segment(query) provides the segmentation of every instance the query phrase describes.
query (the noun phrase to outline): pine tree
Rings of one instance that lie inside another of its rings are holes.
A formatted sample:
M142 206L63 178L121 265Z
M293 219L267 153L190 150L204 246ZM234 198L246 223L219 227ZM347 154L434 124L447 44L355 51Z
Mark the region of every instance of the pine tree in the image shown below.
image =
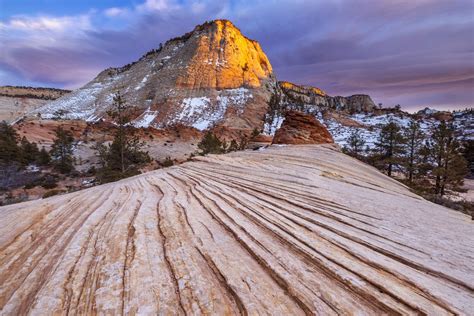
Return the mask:
M18 161L21 159L20 155L21 151L17 143L19 138L17 133L14 128L4 121L0 122L0 162L9 163L14 161Z
M428 174L433 168L430 149L428 140L425 140L425 141L421 146L419 150L417 155L418 157L417 169L417 173L419 177L426 177Z
M112 109L106 113L114 120L118 127L118 129L115 135L114 140L110 148L113 154L118 154L121 160L116 162L120 164L120 169L122 173L125 173L125 156L127 135L126 132L127 124L131 121L130 117L126 113L127 108L124 99L118 91L113 98L113 104Z
M407 175L408 180L411 184L413 181L413 177L418 168L418 164L420 163L420 151L422 148L424 140L424 134L418 121L411 121L408 126L404 130L404 136L406 141L405 145L406 149L406 154L405 167Z
M47 151L46 150L44 146L43 146L41 150L39 152L36 162L41 166L48 166L51 161L51 157Z
M225 152L225 151L222 147L222 143L216 135L215 135L210 131L208 131L204 136L200 143L199 142L198 147L201 150L200 154L202 155L213 154L221 154Z
M112 143L108 145L99 142L95 147L101 168L97 171L98 179L101 183L115 181L127 177L135 175L140 173L138 167L143 164L150 162L151 160L148 153L142 150L144 143L140 139L136 132L137 130L131 124L131 118L129 109L125 101L118 91L114 96L112 108L107 113L114 121L117 126Z
M365 141L362 136L359 130L357 129L352 131L347 140L347 153L352 156L358 158L363 150L364 144L365 146Z
M34 163L38 159L39 151L39 150L36 143L31 143L25 138L27 137L23 137L20 142L21 157L22 163L27 164Z
M433 173L435 180L435 194L442 196L446 193L447 186L455 188L461 185L465 176L468 172L467 163L462 154L462 147L459 141L456 140L454 136L454 126L443 121L434 129L429 145L429 148L432 160L434 162Z
M405 141L399 125L393 121L391 121L382 128L379 137L378 141L375 143L377 152L380 156L380 163L382 164L382 168L387 170L387 174L391 177L393 170L394 166L400 165L402 161L402 154L404 153L404 149L403 145Z
M65 130L60 126L56 128L55 133L56 138L55 139L51 149L50 154L52 158L55 169L62 173L70 173L74 169L73 164L74 160L73 153L73 145L74 139L72 133Z
M474 140L465 140L463 143L463 155L466 160L468 164L468 168L471 176L474 175Z

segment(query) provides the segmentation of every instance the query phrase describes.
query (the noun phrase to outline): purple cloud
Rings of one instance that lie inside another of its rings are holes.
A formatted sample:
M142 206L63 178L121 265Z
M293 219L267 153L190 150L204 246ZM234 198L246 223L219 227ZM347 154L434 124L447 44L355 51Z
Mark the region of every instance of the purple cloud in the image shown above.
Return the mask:
M26 84L37 83L59 87L75 88L85 83L106 67L123 65L137 59L144 53L170 38L188 32L197 24L216 18L227 18L233 21L246 35L259 41L269 57L278 78L298 83L315 85L334 95L347 95L357 93L368 93L377 101L387 105L400 104L409 110L429 105L440 108L472 106L474 85L474 16L474 3L469 0L455 0L451 1L431 0L409 1L405 0L387 1L364 0L298 1L281 0L272 2L260 0L249 4L244 1L194 1L149 0L131 7L120 7L68 17L21 16L0 22L0 39L3 44L0 50L0 84L9 84L6 80L22 81Z

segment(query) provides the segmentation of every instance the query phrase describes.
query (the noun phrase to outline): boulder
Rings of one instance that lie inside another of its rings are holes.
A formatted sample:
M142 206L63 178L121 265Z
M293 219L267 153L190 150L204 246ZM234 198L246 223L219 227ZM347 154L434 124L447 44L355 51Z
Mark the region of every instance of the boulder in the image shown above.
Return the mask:
M314 116L297 111L288 111L285 116L285 119L281 127L277 130L273 139L273 144L318 144L335 143L331 135L325 126L320 123Z

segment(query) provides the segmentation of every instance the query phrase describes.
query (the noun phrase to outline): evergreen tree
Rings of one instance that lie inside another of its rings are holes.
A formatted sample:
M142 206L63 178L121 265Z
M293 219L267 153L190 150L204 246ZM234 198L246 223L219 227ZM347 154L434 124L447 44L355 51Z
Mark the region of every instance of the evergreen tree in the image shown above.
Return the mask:
M200 153L201 155L214 154L221 154L225 152L225 149L222 148L222 143L216 135L215 135L210 131L208 131L204 136L200 143L199 142L198 147L201 151Z
M74 169L73 164L74 160L73 153L73 145L74 139L72 133L65 130L60 126L56 128L55 133L56 138L55 139L51 149L50 154L52 158L55 169L62 173L70 173Z
M420 124L416 121L411 121L408 126L404 130L404 136L406 141L405 145L406 149L406 154L405 167L407 175L408 180L410 183L413 182L413 178L414 174L418 169L418 165L420 162L420 150L422 149L424 138L424 134L421 129Z
M122 173L125 173L125 156L127 136L126 127L127 129L127 124L131 121L130 117L126 113L127 108L124 100L118 91L113 98L113 108L106 113L114 120L118 127L118 129L115 135L113 143L109 149L112 154L118 154L119 160L109 161L109 165L111 163L119 164L119 167ZM117 169L118 166L114 165L112 169Z
M400 165L402 161L402 155L404 151L403 145L405 141L404 137L398 124L393 121L391 121L382 128L379 137L378 141L375 143L377 152L380 156L381 167L386 170L388 175L391 176L394 168L394 166Z
M51 161L51 157L44 147L42 147L42 148L39 152L36 162L41 166L48 166Z
M142 150L144 143L140 139L136 132L137 130L131 124L131 118L129 109L120 93L118 91L114 96L112 108L107 113L114 121L117 126L112 143L107 146L102 143L100 143L95 146L101 167L97 172L99 181L102 183L114 181L127 177L139 174L138 167L143 164L152 161L148 154L149 153Z
M432 160L434 164L433 170L433 174L435 178L435 194L442 196L445 194L445 191L448 186L455 188L461 185L468 171L466 161L462 155L462 147L459 141L456 140L454 136L454 126L441 121L441 122L434 130L429 144L429 148Z
M20 152L21 153L20 149L17 143L19 138L17 133L14 128L4 121L0 122L0 162L9 163L15 161L19 161L21 158Z
M347 153L352 156L358 158L363 150L364 144L365 146L365 141L362 136L359 130L357 129L352 131L347 140Z
M36 143L31 143L25 138L27 137L23 137L21 140L20 145L21 155L21 159L24 164L28 164L36 162L38 158L39 154L39 150Z
M471 176L473 176L474 174L474 140L467 140L463 142L463 155L466 160L468 164L468 168Z
M428 174L433 168L430 149L428 140L425 140L425 141L421 146L418 152L417 157L418 155L417 171L417 175L420 177L426 177Z

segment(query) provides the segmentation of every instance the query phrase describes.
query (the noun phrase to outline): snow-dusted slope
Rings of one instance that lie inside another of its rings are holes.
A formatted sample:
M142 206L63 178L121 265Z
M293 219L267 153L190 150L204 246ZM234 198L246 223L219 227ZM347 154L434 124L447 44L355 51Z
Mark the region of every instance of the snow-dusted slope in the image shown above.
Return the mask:
M113 103L113 96L119 91L129 107L133 108L135 115L135 126L162 128L178 123L203 130L219 124L233 129L251 130L261 125L261 120L267 109L267 104L273 89L277 86L270 63L258 43L245 37L230 21L216 20L196 26L193 31L182 36L168 41L157 49L149 52L135 62L120 68L110 68L103 71L93 80L69 95L47 104L38 110L42 117L48 119L56 117L59 110L63 113L63 118L84 120L91 122L108 118L106 113Z
M312 114L322 123L326 126L332 135L335 142L341 146L346 145L348 138L353 131L358 130L365 142L365 146L371 149L375 149L375 144L378 139L382 127L390 122L395 122L401 127L407 127L411 121L416 121L420 123L420 126L425 135L430 135L432 131L441 121L433 117L419 117L404 112L379 114L373 113L341 114L347 121L351 121L351 124L343 123L341 119L337 119L323 115L323 109L313 105L307 105L301 109L303 112ZM455 127L457 137L461 140L474 140L474 113L468 110L453 113L452 120ZM281 125L284 119L283 115L275 115L271 123L266 123L264 127L264 133L272 136Z
M357 314L370 315L393 314L474 314L474 223L465 215L428 202L409 192L405 187L368 166L325 146L276 146L264 150L201 158L197 161L74 193L0 208L0 313L5 315L96 314L271 314L276 315L323 314Z

